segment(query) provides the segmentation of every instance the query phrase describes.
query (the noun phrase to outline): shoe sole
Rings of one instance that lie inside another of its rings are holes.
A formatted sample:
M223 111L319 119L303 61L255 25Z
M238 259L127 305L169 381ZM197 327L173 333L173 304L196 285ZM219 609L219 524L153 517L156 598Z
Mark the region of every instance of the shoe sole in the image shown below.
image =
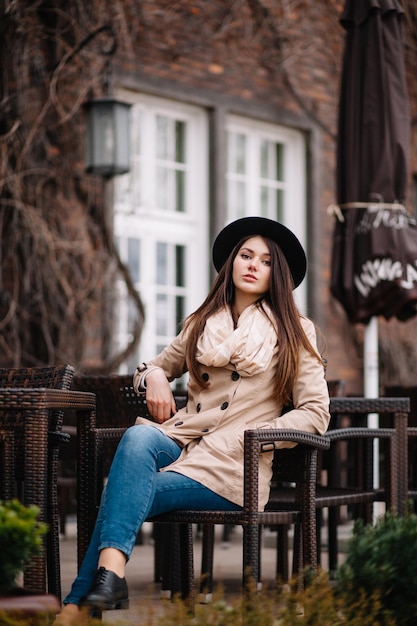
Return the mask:
M125 599L110 603L84 603L80 605L89 609L89 611L94 611L117 610L123 610L129 608L129 599Z

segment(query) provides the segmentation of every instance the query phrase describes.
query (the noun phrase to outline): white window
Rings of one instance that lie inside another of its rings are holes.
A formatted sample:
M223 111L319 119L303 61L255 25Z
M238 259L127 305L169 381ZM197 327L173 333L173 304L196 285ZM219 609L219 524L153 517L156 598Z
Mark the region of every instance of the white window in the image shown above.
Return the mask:
M131 117L131 172L115 180L114 216L115 233L122 259L129 265L135 285L145 306L146 318L138 351L122 369L131 373L138 363L152 358L175 337L184 318L201 304L208 291L208 183L207 160L208 150L207 115L203 109L143 95L120 94L132 102ZM122 281L119 285L117 347L124 347L131 337L133 316L137 313L128 298Z
M226 223L245 216L262 216L282 222L295 233L303 245L306 246L306 170L305 141L302 133L288 128L230 115L227 124L227 208ZM305 310L306 302L305 280L296 291L297 303L301 310Z

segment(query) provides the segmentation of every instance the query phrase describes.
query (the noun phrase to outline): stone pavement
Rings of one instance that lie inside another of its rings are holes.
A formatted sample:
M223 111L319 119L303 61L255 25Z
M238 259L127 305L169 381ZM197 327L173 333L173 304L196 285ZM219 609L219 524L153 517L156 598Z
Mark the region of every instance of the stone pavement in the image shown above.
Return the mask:
M126 574L129 587L130 609L121 611L108 611L103 614L103 619L106 623L133 624L139 625L150 605L156 611L164 606L164 600L161 599L159 585L153 582L154 568L154 548L151 533L151 524L146 523L143 528L143 544L135 546ZM214 571L215 589L222 587L226 595L240 593L242 566L242 544L241 537L242 531L240 527L234 528L227 543L222 542L222 527L217 525L214 561ZM61 539L61 571L63 598L67 593L76 574L77 561L76 548L76 520L71 518L66 526L66 537ZM275 540L276 534L264 528L263 535L262 560L262 577L265 585L268 589L274 585L276 557ZM201 540L197 535L195 541L194 556L196 572L196 583L199 579L201 562ZM352 523L339 527L339 536L343 552L343 544L351 535ZM324 551L322 567L326 569L326 555Z

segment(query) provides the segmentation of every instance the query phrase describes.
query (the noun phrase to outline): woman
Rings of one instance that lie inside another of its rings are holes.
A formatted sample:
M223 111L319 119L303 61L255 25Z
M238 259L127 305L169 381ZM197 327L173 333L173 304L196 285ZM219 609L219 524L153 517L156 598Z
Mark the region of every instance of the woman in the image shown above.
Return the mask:
M220 232L213 246L213 259L218 275L205 301L187 320L178 337L153 360L138 367L134 376L134 388L145 396L154 424L140 417L122 438L112 464L94 532L84 562L68 596L58 623L70 623L64 619L78 614L79 605L94 610L120 608L128 605L128 590L125 578L125 566L134 546L137 532L148 517L176 509L238 510L243 504L243 433L248 428L289 428L324 433L329 423L329 400L322 359L317 351L314 324L297 311L292 290L301 283L307 270L304 249L293 233L277 222L263 218L249 217L235 221ZM177 412L169 382L189 371L187 407ZM263 454L260 461L259 507L263 508L268 500L272 454ZM294 408L281 417L282 409L291 401ZM294 445L282 442L282 447Z

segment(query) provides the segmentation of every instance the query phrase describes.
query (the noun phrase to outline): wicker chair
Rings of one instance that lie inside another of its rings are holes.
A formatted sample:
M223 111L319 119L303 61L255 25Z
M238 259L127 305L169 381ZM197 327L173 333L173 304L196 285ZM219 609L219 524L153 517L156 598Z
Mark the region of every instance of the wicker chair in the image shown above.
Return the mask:
M388 508L394 508L400 513L404 512L406 497L412 497L417 492L407 489L407 437L417 436L417 429L407 428L409 398L379 398L375 399L361 398L330 397L331 425L324 437L331 443L330 448L319 456L319 477L322 467L326 468L327 480L324 485L318 479L315 503L317 514L317 562L321 563L321 542L322 510L328 507L328 549L329 571L336 570L338 555L337 529L340 522L340 506L347 505L354 508L353 515L368 523L372 521L374 501L385 501ZM212 577L214 541L213 530L206 527L203 531L202 586L199 590L207 596L211 595L213 584ZM288 525L279 525L277 529L277 549L276 572L278 579L287 580L290 576L288 557L289 550ZM274 472L268 508L290 507L294 502L294 490L278 481ZM374 443L376 439L383 447L381 451L387 461L382 487L374 488L373 479ZM379 413L382 419L391 424L390 428L368 429L366 425L368 413ZM346 419L357 421L357 425L346 428L340 427ZM347 468L343 466L343 459L350 459L352 466ZM281 458L282 450L275 458L275 462ZM335 394L333 386L328 391ZM296 568L293 564L293 574Z
M337 541L338 509L343 505L355 505L354 516L363 518L366 523L372 522L373 502L385 502L387 509L395 509L399 514L403 514L406 506L408 461L407 446L407 426L410 407L408 398L332 398L330 406L332 418L349 418L352 424L349 428L331 428L325 435L332 443L329 453L332 457L329 468L327 485L318 485L316 505L320 509L328 507L328 536L329 570L335 570L337 566ZM353 460L344 485L340 480L340 443L347 445L348 456ZM379 442L382 473L380 486L374 488L374 440ZM382 422L389 423L391 427L371 429L366 426L367 415L378 413Z
M409 397L410 401L410 405L409 426L407 431L408 439L408 456L409 460L408 467L408 500L413 502L415 512L417 512L417 386L408 386L390 385L384 387L383 394L390 397Z
M253 430L245 432L245 504L242 511L177 511L159 516L151 520L160 524L168 524L170 540L169 583L163 575L163 585L168 586L172 594L179 592L185 598L194 598L194 580L192 534L192 524L201 524L211 529L214 524L238 524L243 526L243 565L242 578L245 589L250 588L249 580L258 579L259 563L259 525L296 524L299 530L296 551L297 569L300 573L306 565L316 568L316 540L315 495L317 451L327 449L331 443L321 437L302 431L270 430ZM132 378L123 376L95 377L75 377L74 388L84 391L94 391L97 395L97 423L86 424L84 432L79 433L79 446L88 446L88 451L78 469L78 479L85 505L79 509L78 528L78 552L80 564L86 551L96 517L103 476L103 457L107 457L106 444L119 440L125 429L139 415L150 418L144 399L135 393L132 386ZM291 450L281 450L275 456L283 461L277 464L277 479L295 483L294 499L290 507L258 511L258 457L261 449L273 449L275 440L293 441L302 444ZM183 404L187 399L181 393L176 399ZM172 541L173 534L179 541Z
M201 582L200 591L203 598L211 598L213 583L212 579L214 544L214 528L207 525L203 529L203 536L202 540L203 546L201 570ZM289 537L290 526L282 524L272 529L277 531L277 552L276 571L277 579L284 581L289 580L291 574L295 574L297 569L296 556L295 551L292 569L290 571L288 555L290 550ZM283 484L280 478L279 463L285 457L281 455L275 455L273 469L273 477L271 484L270 502L267 506L275 508L290 507L294 502L295 493L293 488L289 488L287 483ZM345 385L343 380L336 379L327 381L330 397L343 396ZM329 451L319 455L319 469L323 469L323 462L328 459ZM320 526L317 525L317 555L320 556ZM261 581L261 551L259 551L259 584ZM317 515L317 523L321 524L321 518ZM260 546L262 540L260 534Z
M328 567L331 572L337 568L338 560L338 550L337 529L340 522L340 506L348 505L355 519L362 518L367 524L372 521L374 502L384 501L388 509L394 508L401 514L404 510L407 494L407 423L409 407L409 398L353 398L331 397L330 402L331 421L330 428L324 436L331 442L330 449L323 454L318 464L326 467L327 481L323 483L318 481L316 494L318 563L321 563L321 553L320 530L323 522L321 513L323 509L328 508L327 528L328 532ZM277 575L283 578L288 577L288 565L285 560L285 548L287 540L280 529L278 533L277 568ZM381 448L381 456L384 460L383 485L377 488L374 487L374 440L379 440ZM392 427L372 429L366 426L368 413L377 413ZM271 496L272 501L290 502L293 495L284 489L273 486ZM347 418L351 422L350 427L341 427Z
M31 450L25 449L25 417L23 411L1 410L0 415L0 444L3 448L0 484L1 497L7 499L18 497L28 504L36 501L36 497L25 488L25 480L31 471L31 462L36 463L37 447L39 442L35 438L30 442ZM59 533L57 479L59 446L68 440L61 432L64 412L60 410L50 410L49 417L48 454L47 469L47 520L49 527L46 544L48 587L49 592L60 598L61 594L59 550ZM7 397L16 399L17 389L26 389L43 388L65 390L70 389L75 369L68 365L53 367L23 368L0 368L0 391L2 395L3 405L7 407ZM36 591L45 591L43 583L39 578L39 568L35 567L25 571L25 589ZM36 412L36 406L27 401L26 410L31 409Z
M262 526L275 527L294 525L295 529L294 556L293 572L298 576L298 585L302 588L305 569L317 570L317 562L315 498L317 468L317 454L319 450L327 450L330 444L324 437L302 431L277 429L246 430L244 443L245 453L244 501L243 510L235 512L215 511L176 511L158 517L158 521L183 524L195 523L203 526L203 550L200 592L205 602L210 600L213 586L212 573L214 546L214 526L218 524L225 525L241 525L243 529L243 555L242 586L246 592L261 585L260 539ZM258 468L259 454L264 450L274 449L275 443L281 441L291 441L300 445L291 449L278 449L274 455L274 484L291 485L292 499L285 501L269 500L264 511L258 511ZM188 533L189 549L182 548L183 559L181 567L186 573L185 582L192 581L193 564L192 557L192 546ZM181 589L183 597L194 593L194 587Z

